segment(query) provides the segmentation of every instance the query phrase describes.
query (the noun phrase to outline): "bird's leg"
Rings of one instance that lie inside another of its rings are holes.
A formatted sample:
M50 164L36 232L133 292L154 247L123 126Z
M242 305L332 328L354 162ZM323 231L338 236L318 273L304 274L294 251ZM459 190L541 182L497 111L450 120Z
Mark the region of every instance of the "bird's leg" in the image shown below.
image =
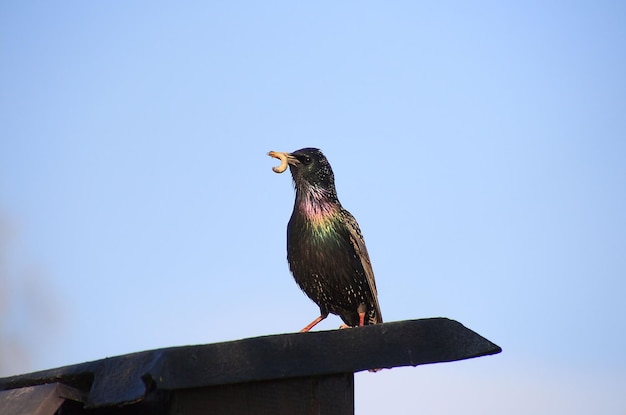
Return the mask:
M346 324L342 324L339 328L342 329L354 327L361 327L365 325L365 319L367 308L365 304L361 303L357 309L357 313L359 318L359 322L358 325L352 326L350 326Z
M358 308L357 310L359 318L359 327L360 327L364 326L365 316L367 308L365 305L366 304L361 303Z
M306 332L310 331L313 327L323 320L328 316L328 313L324 314L323 314L318 317L313 321L303 328L300 332Z

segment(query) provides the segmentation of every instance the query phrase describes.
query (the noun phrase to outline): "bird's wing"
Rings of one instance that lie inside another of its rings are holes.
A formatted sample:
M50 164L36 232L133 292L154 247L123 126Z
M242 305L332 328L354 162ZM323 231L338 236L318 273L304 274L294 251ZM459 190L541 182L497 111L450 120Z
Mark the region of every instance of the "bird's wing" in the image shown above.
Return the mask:
M371 323L382 323L382 315L378 301L377 290L373 270L365 244L358 224L354 217L350 213L346 211L346 216L350 237L350 242L356 253L358 258L359 258L364 271L369 288L372 294L376 317L376 320Z

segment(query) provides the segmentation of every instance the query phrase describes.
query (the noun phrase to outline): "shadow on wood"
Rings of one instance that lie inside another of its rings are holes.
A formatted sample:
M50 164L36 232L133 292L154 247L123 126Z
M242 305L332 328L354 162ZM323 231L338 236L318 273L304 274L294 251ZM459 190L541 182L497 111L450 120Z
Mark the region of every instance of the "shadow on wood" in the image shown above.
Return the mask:
M229 414L353 414L353 373L364 370L454 361L499 353L501 348L455 321L444 318L433 318L380 324L351 329L275 335L214 344L168 348L141 352L49 370L0 379L0 411L1 415L51 415L57 413L57 409L46 412L19 412L19 389L58 383L77 391L73 395L60 397L65 401L56 406L65 414L169 414L192 415L211 412Z

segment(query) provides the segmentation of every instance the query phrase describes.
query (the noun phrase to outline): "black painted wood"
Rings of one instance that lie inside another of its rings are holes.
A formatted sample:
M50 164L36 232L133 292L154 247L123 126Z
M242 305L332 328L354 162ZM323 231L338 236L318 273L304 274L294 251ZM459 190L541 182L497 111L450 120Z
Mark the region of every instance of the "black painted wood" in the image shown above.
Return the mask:
M158 396L157 405L162 406L161 402L168 399L166 392L223 385L272 381L284 379L323 377L327 375L350 374L362 370L452 361L499 353L501 348L455 321L444 318L434 318L380 324L351 329L274 335L213 344L170 348L134 353L81 364L0 379L0 391L58 382L64 383L84 392L86 396L86 408L109 407L141 403Z
M296 414L309 415L349 415L354 413L354 394L353 373L324 376L319 376L215 386L203 388L185 389L175 392L171 411L171 415L197 415L211 413L226 415L292 415Z

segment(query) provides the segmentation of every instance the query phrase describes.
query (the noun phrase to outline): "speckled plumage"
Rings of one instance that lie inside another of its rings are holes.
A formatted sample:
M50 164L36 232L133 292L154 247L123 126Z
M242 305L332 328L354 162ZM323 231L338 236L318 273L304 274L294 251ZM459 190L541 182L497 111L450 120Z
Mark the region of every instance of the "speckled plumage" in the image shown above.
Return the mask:
M374 324L383 322L377 297L377 292L371 264L359 226L353 216L343 208L337 197L332 169L326 158L319 149L305 148L289 154L289 165L296 191L296 197L293 211L287 227L287 256L290 269L298 285L320 308L321 317L303 330L306 331L330 313L339 315L347 326L360 326L360 312L365 315L362 324Z

